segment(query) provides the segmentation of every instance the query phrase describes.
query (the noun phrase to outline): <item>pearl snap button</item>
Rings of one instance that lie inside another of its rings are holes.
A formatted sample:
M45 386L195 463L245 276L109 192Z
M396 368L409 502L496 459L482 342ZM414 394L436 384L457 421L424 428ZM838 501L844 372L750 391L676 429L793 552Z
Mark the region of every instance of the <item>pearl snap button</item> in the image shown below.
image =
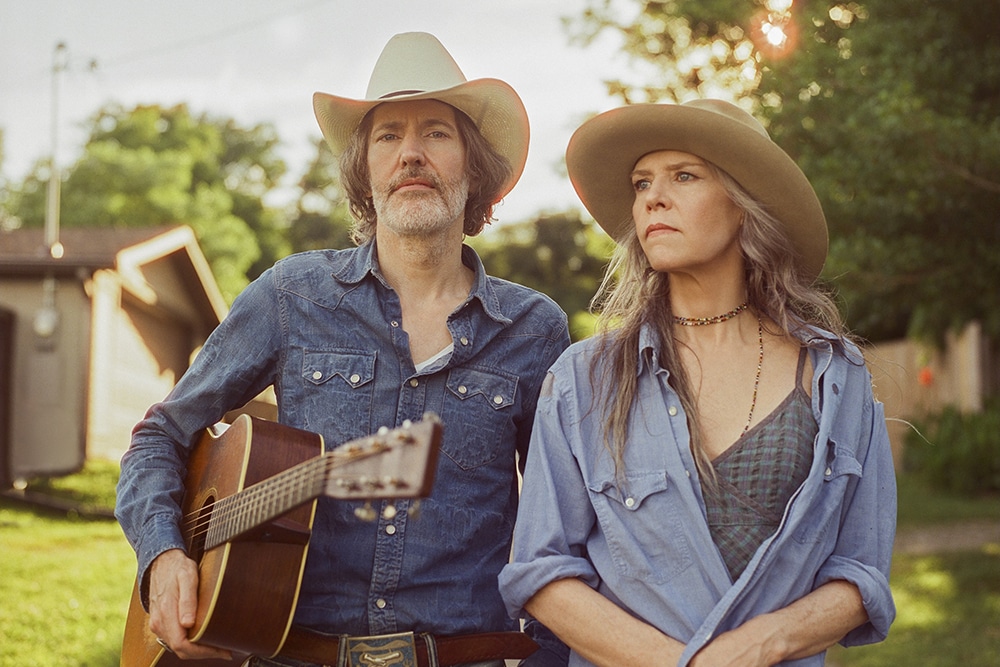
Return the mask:
M668 410L668 414L671 416L676 416L678 412L677 408L674 406L670 406Z
M502 404L504 400L502 396L498 395L494 397L493 402L498 405Z
M353 384L357 384L360 380L361 379L360 375L356 374L352 374L350 377L350 382Z
M467 394L468 390L466 386L463 385L458 387L458 392L461 394Z
M635 502L634 498L629 497L625 501L625 505L630 508L634 506Z
M318 380L322 378L322 373L319 371L314 371L312 375L313 380Z
M420 384L418 380L414 378L409 381L410 386L412 387L416 387Z

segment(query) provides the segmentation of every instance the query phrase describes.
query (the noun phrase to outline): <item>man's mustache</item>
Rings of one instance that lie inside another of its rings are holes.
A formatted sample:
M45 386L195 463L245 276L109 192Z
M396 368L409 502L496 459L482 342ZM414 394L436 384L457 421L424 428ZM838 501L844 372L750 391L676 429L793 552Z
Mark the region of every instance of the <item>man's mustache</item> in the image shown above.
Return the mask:
M441 181L431 172L418 168L408 168L390 181L386 188L386 195L390 194L411 181L419 181L427 184L437 190L441 189Z

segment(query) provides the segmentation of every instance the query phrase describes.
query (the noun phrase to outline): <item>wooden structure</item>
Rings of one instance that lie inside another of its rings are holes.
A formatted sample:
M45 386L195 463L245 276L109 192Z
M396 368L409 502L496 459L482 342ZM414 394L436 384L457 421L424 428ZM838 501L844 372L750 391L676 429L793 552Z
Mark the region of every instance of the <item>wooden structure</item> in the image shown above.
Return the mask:
M45 244L42 229L0 231L0 486L31 475L58 475L76 471L88 457L117 459L128 446L131 429L151 404L163 398L188 366L192 357L228 310L192 230L187 225L152 229L77 228L61 231L61 256L54 257Z

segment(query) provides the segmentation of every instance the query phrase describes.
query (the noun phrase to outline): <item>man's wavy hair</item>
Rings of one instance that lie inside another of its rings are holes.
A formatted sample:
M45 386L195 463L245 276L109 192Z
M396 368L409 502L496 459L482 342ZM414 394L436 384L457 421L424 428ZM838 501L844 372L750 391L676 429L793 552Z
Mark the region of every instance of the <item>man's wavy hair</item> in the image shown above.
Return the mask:
M492 219L494 206L499 201L504 186L511 178L512 168L508 160L494 149L482 135L476 125L464 112L453 107L458 130L466 152L466 166L469 178L469 195L465 207L464 234L471 237L479 234ZM377 217L371 194L370 176L367 160L368 146L372 123L372 109L366 115L355 130L340 160L340 171L342 184L348 196L350 209L355 221L351 231L352 240L360 245L374 238L377 221Z

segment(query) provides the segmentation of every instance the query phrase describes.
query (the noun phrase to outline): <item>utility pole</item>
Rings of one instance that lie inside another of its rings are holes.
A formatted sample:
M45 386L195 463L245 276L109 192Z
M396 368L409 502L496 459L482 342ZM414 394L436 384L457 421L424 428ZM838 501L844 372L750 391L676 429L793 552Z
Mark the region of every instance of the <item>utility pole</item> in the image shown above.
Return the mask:
M61 258L63 254L63 249L59 240L61 176L58 157L59 117L58 110L60 73L67 69L68 63L67 48L65 42L60 42L56 45L53 57L52 76L51 127L52 149L50 163L50 171L47 192L47 203L45 223L45 245L50 256L56 259Z
M67 46L63 41L56 44L53 56L52 78L51 123L52 149L50 162L44 235L45 249L51 259L57 260L63 257L64 249L59 239L61 178L58 160L59 117L58 112L59 86L60 75L68 66ZM50 351L55 348L55 335L59 327L60 314L56 305L57 283L54 270L49 269L43 278L41 307L36 311L32 324L37 349Z

